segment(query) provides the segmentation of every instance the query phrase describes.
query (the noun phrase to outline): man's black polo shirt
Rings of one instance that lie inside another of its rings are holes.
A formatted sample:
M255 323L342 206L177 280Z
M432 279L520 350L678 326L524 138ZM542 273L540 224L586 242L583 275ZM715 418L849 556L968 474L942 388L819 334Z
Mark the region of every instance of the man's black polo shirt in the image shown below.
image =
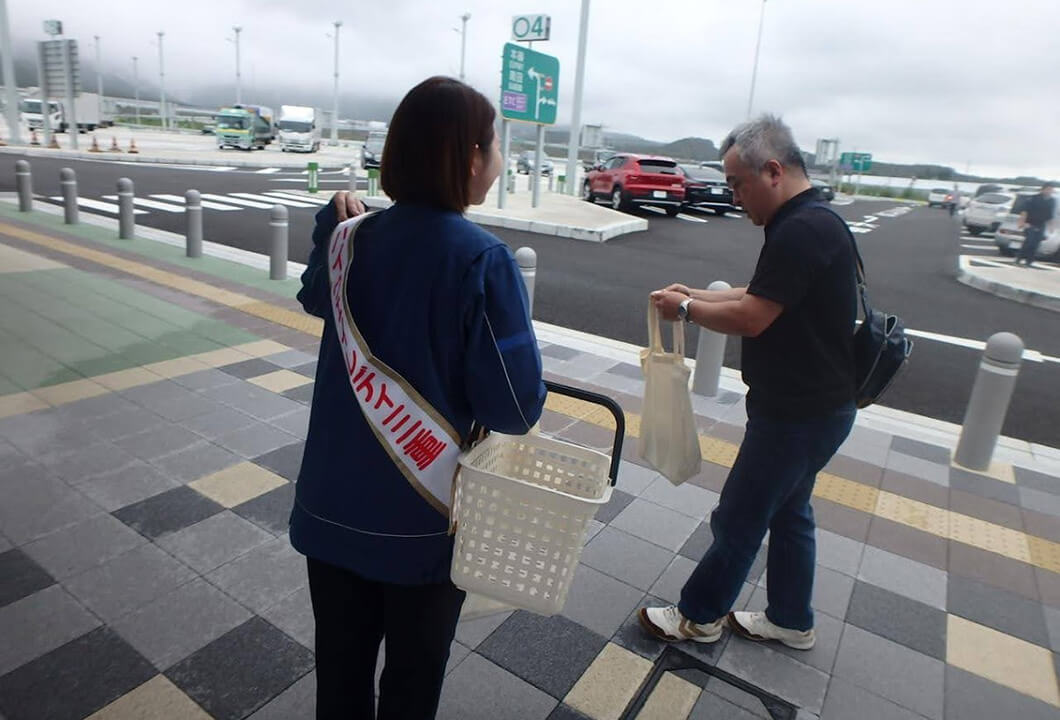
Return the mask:
M814 204L820 200L816 190L808 189L783 204L765 228L765 241L747 292L783 304L783 312L759 337L742 339L742 377L750 389L747 402L752 413L757 412L784 419L802 419L823 415L853 400L855 388L852 339L857 315L856 282L853 250L845 224L831 212Z
M1026 214L1026 223L1038 229L1043 229L1049 221L1053 219L1056 207L1054 198L1045 196L1044 194L1038 193L1027 200L1023 210Z

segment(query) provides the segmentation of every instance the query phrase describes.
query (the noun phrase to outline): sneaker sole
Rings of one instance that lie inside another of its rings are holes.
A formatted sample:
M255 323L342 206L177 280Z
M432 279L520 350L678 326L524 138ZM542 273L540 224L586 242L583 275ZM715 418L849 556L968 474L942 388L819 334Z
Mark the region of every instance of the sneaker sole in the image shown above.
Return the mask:
M790 648L798 650L809 650L813 648L815 644L815 637L811 637L809 640L798 642L789 641L779 638L769 638L752 633L742 626L736 619L734 613L730 612L727 617L731 629L738 635L746 639L757 642L766 642L775 640Z
M715 635L686 637L677 637L667 634L664 630L653 623L647 616L646 608L641 608L638 612L638 619L643 628L650 634L658 639L668 642L673 643L685 641L690 641L700 643L712 643L720 639L722 632L720 631Z

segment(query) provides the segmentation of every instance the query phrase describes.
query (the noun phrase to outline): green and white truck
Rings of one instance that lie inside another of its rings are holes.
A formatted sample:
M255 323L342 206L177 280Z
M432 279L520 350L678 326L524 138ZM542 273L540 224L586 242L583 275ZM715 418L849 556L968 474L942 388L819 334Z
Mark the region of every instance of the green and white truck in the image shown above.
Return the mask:
M214 133L217 139L217 148L233 147L249 151L255 149L264 149L267 143L271 142L272 132L271 124L255 111L250 109L230 107L221 109L217 115Z

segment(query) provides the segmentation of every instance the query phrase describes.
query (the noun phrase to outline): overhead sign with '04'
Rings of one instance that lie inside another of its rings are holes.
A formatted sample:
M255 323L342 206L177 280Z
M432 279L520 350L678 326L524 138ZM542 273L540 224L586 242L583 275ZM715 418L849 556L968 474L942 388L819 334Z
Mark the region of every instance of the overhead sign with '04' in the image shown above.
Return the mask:
M547 41L550 37L550 15L523 15L512 17L512 41L520 42L531 41Z

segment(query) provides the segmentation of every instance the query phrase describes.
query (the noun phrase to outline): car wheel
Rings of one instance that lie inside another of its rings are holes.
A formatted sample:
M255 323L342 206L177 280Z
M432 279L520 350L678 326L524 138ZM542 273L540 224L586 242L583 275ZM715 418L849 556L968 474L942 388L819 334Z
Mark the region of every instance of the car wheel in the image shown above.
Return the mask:
M591 189L591 185L589 181L584 181L582 189L582 199L589 202L594 202L595 200L593 193Z
M973 235L979 235L983 232L983 228L979 227L968 227L966 226L969 232Z
M611 194L611 207L615 210L620 211L625 209L626 203L623 197L621 187L615 184Z
M674 217L683 209L679 206L670 206L665 208L666 215L670 217Z
M1004 248L999 248L999 252L1001 256L1008 257L1013 257L1016 255L1016 251L1008 246Z
M717 216L724 216L728 210L722 207L713 207L712 209L713 213Z

